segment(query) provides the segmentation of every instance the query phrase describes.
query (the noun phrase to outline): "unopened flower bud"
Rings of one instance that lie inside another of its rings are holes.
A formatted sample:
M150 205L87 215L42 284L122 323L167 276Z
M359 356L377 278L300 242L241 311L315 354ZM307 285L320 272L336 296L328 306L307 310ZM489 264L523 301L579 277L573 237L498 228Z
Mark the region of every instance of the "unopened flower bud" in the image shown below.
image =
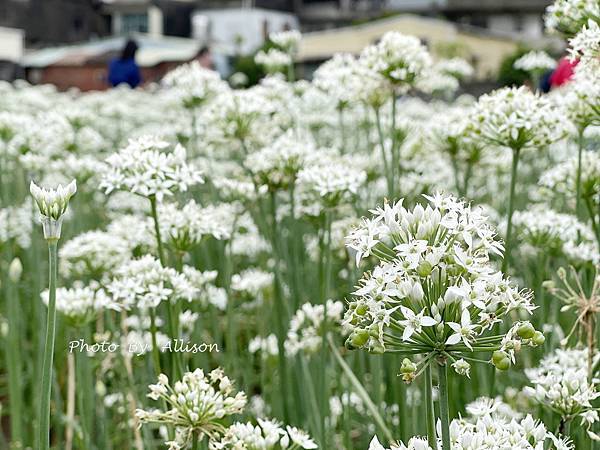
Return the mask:
M360 316L364 316L368 310L368 308L366 304L361 304L357 306L355 310L355 313Z
M533 336L532 341L536 346L543 345L545 341L545 337L542 332L538 331L536 331Z
M525 339L532 339L536 331L532 324L529 322L525 322L519 326L517 330L517 334L520 338Z
M15 257L10 264L8 272L9 273L9 277L13 283L17 283L20 279L23 271L23 267L21 262L19 258Z
M419 276L424 277L426 277L430 275L433 268L433 267L429 262L425 261L423 261L417 268L417 272Z
M566 279L567 274L565 269L562 267L560 267L557 271L557 273L558 277L562 280Z
M401 364L400 372L403 374L412 373L416 372L417 370L417 366L410 359L406 358L404 358Z
M503 351L498 350L493 353L492 358L492 364L499 370L503 371L507 370L510 366L510 360L507 353Z
M350 339L353 346L359 348L365 345L367 342L369 338L369 333L367 330L363 329L359 329L352 332L349 339Z
M466 375L464 376L470 377L470 370L471 366L468 362L463 359L459 359L454 363L452 365L457 374L462 375Z

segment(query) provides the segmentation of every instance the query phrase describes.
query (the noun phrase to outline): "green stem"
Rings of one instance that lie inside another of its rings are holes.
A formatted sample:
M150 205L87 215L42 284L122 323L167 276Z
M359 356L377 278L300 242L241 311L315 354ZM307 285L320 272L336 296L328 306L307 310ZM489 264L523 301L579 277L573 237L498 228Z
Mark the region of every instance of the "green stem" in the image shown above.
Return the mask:
M596 219L594 210L590 196L587 196L583 199L585 200L585 204L589 214L592 223L592 227L599 245L600 245L600 223L597 222Z
M11 442L15 448L20 448L24 446L23 439L22 404L23 400L22 393L22 369L21 352L18 351L20 344L20 337L21 317L18 291L17 287L13 281L7 278L7 294L6 298L9 328L8 335L9 345L6 352L8 370L10 426L11 426Z
M159 348L158 350L157 337L156 314L155 308L149 308L150 322L150 326L152 345L152 354L155 372L158 377L162 372L160 361Z
M393 196L393 183L392 183L390 170L386 155L385 142L381 124L381 118L379 108L375 108L376 123L380 144L382 162L383 160L384 169L388 191L390 198Z
M289 422L288 394L287 363L284 344L286 336L285 331L285 322L287 322L287 315L283 303L284 301L281 288L280 257L280 251L278 231L276 193L271 190L270 194L271 218L271 234L272 244L275 262L274 267L274 299L277 316L278 346L278 359L280 391L284 421Z
M578 148L578 160L576 176L576 213L577 217L581 219L581 179L582 163L583 141L584 141L583 137L585 128L578 130L578 136L577 140Z
M341 154L347 153L346 152L346 137L344 119L344 111L343 107L338 107L338 117L341 139L341 150L340 148Z
M159 259L163 268L165 265L165 259L160 230L158 216L157 208L157 204L155 196L151 196L149 199L151 204L151 212L153 220L157 245Z
M442 450L451 450L450 442L449 419L448 385L447 380L447 367L445 363L443 364L439 364L438 370L439 378L439 393L440 417L442 436Z
M340 354L331 337L328 337L328 341L331 349L336 360L351 383L358 396L362 399L377 424L386 437L387 440L392 441L394 440L393 435L386 425L378 409L371 399L369 395L350 367L344 360Z
M150 196L151 209L151 213L154 225L158 254L161 266L165 267L166 262L160 229L156 198L155 196ZM177 339L179 336L179 318L178 309L172 301L167 301L167 321L169 328L169 332L171 339ZM171 374L173 379L178 379L183 372L182 366L181 355L177 352L171 352ZM156 343L156 334L155 313L154 309L151 313L152 333L153 350L155 365L160 370L160 359L158 355L158 349Z
M428 363L424 372L425 386L425 402L426 410L427 432L429 446L433 449L437 448L437 443L435 423L435 414L433 400L433 389L432 382L431 363Z
M511 176L509 199L509 204L506 235L505 250L504 258L502 264L502 271L506 276L509 266L509 262L511 254L512 236L512 219L514 208L515 187L520 153L520 149L513 149Z
M328 415L329 398L328 393L327 364L327 359L328 353L326 349L326 341L328 332L327 321L327 299L329 292L331 273L331 211L327 208L325 211L323 235L324 233L324 244L322 250L321 258L323 261L323 271L324 269L323 283L321 287L321 301L324 307L323 320L323 339L321 353L321 406L320 410L321 416L321 444L323 448L327 447L326 419Z
M57 239L48 239L49 259L49 296L44 353L42 376L41 395L41 399L38 423L38 442L40 450L48 450L50 443L50 407L54 351L56 328L56 293L57 271Z
M399 149L397 149L396 134L396 97L395 92L393 89L391 99L392 103L391 108L391 132L392 142L391 146L392 160L392 184L393 192L400 192L400 188L396 190L396 183L400 181L401 170L399 158ZM396 176L396 170L397 172L397 179Z

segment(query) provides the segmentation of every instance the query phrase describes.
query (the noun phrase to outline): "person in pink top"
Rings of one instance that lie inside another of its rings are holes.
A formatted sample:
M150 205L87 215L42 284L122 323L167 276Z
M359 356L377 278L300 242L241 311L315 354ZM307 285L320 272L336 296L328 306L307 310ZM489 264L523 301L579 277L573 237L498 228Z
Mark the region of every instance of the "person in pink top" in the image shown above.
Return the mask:
M554 72L550 76L550 80L549 78L551 88L555 88L563 85L570 81L574 74L575 68L579 62L579 60L572 60L567 56L563 56L560 60Z

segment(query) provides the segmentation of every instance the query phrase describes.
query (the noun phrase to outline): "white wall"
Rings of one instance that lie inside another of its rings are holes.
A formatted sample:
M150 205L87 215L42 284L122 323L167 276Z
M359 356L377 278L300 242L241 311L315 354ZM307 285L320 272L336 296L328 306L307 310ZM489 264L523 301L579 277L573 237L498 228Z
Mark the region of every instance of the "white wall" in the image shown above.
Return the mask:
M24 31L20 29L0 27L0 60L5 60L17 63L20 61L23 55L24 47Z
M228 9L226 10L211 10L197 11L192 14L192 37L214 45L221 51L232 55L238 50L243 54L251 53L264 43L264 23L266 22L268 32L281 31L287 26L296 30L299 26L298 20L294 15L259 9ZM237 42L241 37L241 45L237 46Z

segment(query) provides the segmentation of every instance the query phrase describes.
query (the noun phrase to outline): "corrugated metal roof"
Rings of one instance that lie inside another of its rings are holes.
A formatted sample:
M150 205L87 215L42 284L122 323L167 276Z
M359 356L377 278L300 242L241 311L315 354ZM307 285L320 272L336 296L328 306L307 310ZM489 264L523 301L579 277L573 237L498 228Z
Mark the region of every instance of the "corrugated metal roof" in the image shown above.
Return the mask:
M41 68L53 65L82 66L91 60L98 59L103 55L109 53L118 53L125 44L127 37L112 37L80 44L36 50L26 54L21 62L24 67ZM135 39L139 47L136 57L137 63L142 67L150 67L162 62L173 61L185 61L193 58L200 48L201 44L198 40L161 36L153 36L137 33L130 36Z

